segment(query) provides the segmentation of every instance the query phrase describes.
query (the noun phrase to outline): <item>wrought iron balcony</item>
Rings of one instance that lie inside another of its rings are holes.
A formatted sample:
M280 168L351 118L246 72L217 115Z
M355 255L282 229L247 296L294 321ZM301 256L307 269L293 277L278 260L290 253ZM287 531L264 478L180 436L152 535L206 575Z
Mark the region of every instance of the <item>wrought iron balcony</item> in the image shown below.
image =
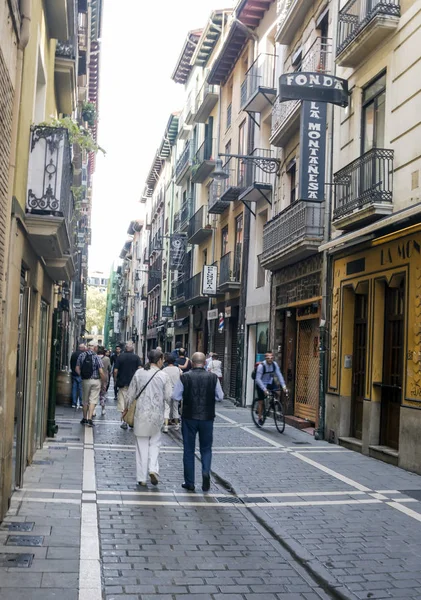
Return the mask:
M189 226L189 221L193 214L193 209L194 203L193 198L194 197L190 196L182 202L180 210L180 232L186 232Z
M54 280L68 280L73 277L75 269L72 257L74 234L73 227L74 201L71 189L73 182L73 172L71 160L71 150L67 130L63 128L33 126L31 130L31 140L28 173L28 186L26 204L26 222L33 247L38 254L44 259L47 271Z
M239 290L241 286L241 267L242 245L238 244L235 252L229 252L222 256L220 262L220 267L219 284L218 288L220 292L226 292Z
M295 100L280 102L279 97L277 97L274 104L272 114L272 125L270 143L275 146L282 147L299 129L301 100ZM322 38L318 37L303 57L300 70L304 72L314 72L329 73L331 69L332 43L330 39L323 41Z
M170 298L173 305L180 305L184 303L185 299L185 283L184 279L172 281L171 288L171 294Z
M248 112L261 113L268 107L273 105L276 97L275 70L275 64L276 56L271 54L260 54L251 66L247 72L241 87L241 109Z
M192 165L193 146L191 142L187 141L185 145L184 149L179 159L177 160L175 168L175 177L176 185L180 185L184 180L188 174L190 169Z
M318 247L323 239L323 204L299 200L290 205L267 223L264 227L263 240L263 251L259 258L261 266L269 270L275 270L287 264L301 260L317 252Z
M215 155L214 150L216 146L216 139L206 138L195 154L192 170L192 183L202 183L207 179L214 169L215 165Z
M186 104L185 117L185 121L187 125L192 125L196 112L196 93L193 91L191 91L188 96Z
M197 95L196 102L196 113L194 119L195 123L205 123L209 117L219 98L219 87L214 85L210 85L206 81Z
M339 11L336 61L338 65L346 67L354 67L366 59L368 54L376 49L385 38L398 27L400 15L400 0L351 0Z
M83 51L87 51L88 41L88 31L87 27L83 26L79 26L78 31L78 39L79 49Z
M207 240L212 234L212 229L207 216L204 205L192 216L189 222L189 225L187 237L189 244L199 244Z
M225 201L221 201L221 197L222 181L213 180L209 188L208 213L213 214L222 214L226 209L230 207L230 202Z
M185 283L185 304L192 305L199 304L203 303L207 301L207 297L202 295L202 273L199 273L189 279Z
M77 46L74 39L72 38L64 42L59 40L57 41L56 50L56 57L64 58L71 60L75 60L77 55Z
M180 212L176 212L174 215L173 220L173 232L179 232L180 226Z
M277 12L278 18L277 31L275 36L275 40L282 45L289 45L293 40L296 33L301 26L309 9L309 4L308 0L278 0L277 5Z
M344 230L354 229L370 223L393 212L393 160L394 154L393 150L373 148L349 164L334 175L335 204L333 216L333 222L336 228Z
M268 160L273 158L273 154L271 150L257 148L250 154L250 158L244 159L242 161L245 169L242 175L242 180L244 188L242 192L239 196L239 200L243 202L257 202L263 199L270 203L276 174L279 164L273 160Z
M150 267L148 274L148 294L157 287L157 286L161 284L162 274L162 259L158 258Z

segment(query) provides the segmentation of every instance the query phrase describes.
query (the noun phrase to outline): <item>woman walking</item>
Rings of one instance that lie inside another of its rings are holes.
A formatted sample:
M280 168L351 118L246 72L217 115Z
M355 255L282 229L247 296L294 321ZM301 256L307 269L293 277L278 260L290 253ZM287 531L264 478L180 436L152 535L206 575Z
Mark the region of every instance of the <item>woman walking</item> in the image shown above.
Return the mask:
M171 354L166 355L166 365L162 371L169 377L171 388L171 395L176 384L180 378L181 373L179 368L175 364L175 357ZM165 405L165 409L163 433L168 433L168 426L170 418L174 420L175 430L179 431L178 407L179 409L178 403L171 400Z
M211 357L210 357L207 369L208 371L217 375L217 376L222 386L222 378L223 380L222 371L222 363L218 358L218 354L216 353L212 353Z
M171 386L168 376L161 370L163 363L163 355L161 351L152 350L147 354L150 366L148 370L137 370L130 384L126 397L126 404L123 419L132 402L137 401L134 419L134 433L136 437L136 473L138 484L146 487L148 474L152 484L157 486L159 479L159 455L161 443L161 430L164 420L165 404L171 400Z

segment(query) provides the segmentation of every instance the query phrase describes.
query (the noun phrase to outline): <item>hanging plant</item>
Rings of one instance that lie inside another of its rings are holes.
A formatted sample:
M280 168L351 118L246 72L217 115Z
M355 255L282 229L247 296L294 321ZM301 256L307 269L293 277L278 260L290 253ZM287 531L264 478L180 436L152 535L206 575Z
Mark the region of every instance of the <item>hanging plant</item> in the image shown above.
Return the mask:
M38 124L41 126L59 127L67 129L69 136L69 140L72 145L77 144L81 150L84 150L89 153L96 153L100 150L105 156L105 151L97 144L89 130L81 126L70 117L63 117L61 118L51 118L50 122L45 122Z
M95 123L97 117L96 108L94 104L90 102L84 102L82 106L82 110L81 112L83 120L88 123L89 126L92 127L96 124Z

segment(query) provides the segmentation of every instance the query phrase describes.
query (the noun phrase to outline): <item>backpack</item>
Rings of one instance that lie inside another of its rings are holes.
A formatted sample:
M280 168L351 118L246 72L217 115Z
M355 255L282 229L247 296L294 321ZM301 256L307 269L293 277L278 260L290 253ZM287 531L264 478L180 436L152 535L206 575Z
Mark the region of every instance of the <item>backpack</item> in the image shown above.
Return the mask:
M258 363L256 363L255 367L252 372L251 375L252 380L256 380L257 370L260 364L261 365L263 366L263 376L266 372L266 368L264 363L260 362Z
M86 380L92 378L93 372L93 355L88 353L87 353L81 365L81 378Z

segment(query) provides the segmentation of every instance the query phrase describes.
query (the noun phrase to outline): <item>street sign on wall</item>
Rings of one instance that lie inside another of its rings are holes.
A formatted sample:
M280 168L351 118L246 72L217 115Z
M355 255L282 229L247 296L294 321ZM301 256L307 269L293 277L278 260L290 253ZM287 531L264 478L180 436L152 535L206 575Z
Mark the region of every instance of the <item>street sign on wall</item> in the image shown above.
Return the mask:
M173 307L171 306L166 305L162 305L161 310L162 318L172 318L173 316Z
M218 273L217 266L206 265L203 267L202 286L202 294L205 295L212 296L217 294L217 277Z
M316 202L320 202L324 201L325 193L325 163L326 141L327 104L325 102L307 101L303 101L301 111L300 150L299 173L299 194L301 200Z
M281 102L291 100L309 100L317 102L332 103L344 107L348 106L348 81L343 79L322 73L294 72L281 75L279 79L279 98Z
M214 320L218 319L218 309L207 310L207 319L210 320Z

